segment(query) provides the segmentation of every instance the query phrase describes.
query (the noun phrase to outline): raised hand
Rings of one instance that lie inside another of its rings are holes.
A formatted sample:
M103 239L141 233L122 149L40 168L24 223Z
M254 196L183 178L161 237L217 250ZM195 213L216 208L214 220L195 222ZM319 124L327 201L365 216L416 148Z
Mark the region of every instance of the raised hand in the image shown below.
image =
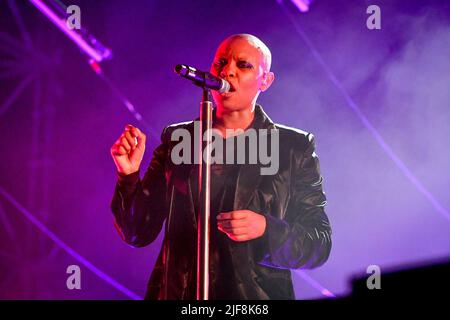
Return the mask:
M126 175L136 172L139 170L145 150L146 136L138 128L131 125L126 125L125 130L113 145L110 151L119 173Z

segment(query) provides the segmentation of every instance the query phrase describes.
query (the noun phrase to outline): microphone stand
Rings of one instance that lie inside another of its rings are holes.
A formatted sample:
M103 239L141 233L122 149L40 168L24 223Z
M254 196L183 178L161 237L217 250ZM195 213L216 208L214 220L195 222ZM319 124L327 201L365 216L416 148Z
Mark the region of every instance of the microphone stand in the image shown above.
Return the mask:
M211 97L210 92L207 88L203 87L203 96L200 105L200 140L198 144L199 150L197 150L199 156L198 185L198 197L199 203L197 215L197 229L198 233L197 240L197 281L196 296L197 300L209 300L209 251L210 229L210 199L211 177L210 173L211 157L212 125L213 103ZM203 158L203 149L207 153ZM206 135L204 140L202 137Z
M198 195L197 229L197 254L196 287L196 300L209 300L209 258L210 254L209 250L210 234L210 201L211 179L210 169L211 163L213 102L208 87L221 92L227 92L230 88L230 84L222 79L219 79L213 75L207 72L202 72L192 67L185 65L179 64L175 66L174 71L181 76L190 80L196 85L202 88L203 92L202 100L200 106L200 113L199 140L196 147L194 141L194 151L200 160L198 170Z

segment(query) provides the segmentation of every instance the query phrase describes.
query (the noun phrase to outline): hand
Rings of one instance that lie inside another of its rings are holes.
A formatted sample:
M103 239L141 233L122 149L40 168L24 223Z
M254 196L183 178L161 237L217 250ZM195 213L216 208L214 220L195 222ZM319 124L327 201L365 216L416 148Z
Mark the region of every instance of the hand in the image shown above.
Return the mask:
M238 210L230 212L221 213L217 216L218 224L218 229L226 234L231 239L235 241L245 241L255 239L262 236L264 234L266 227L266 220L265 216L250 210Z
M138 171L144 155L145 149L146 136L137 128L131 125L127 125L123 133L113 145L111 148L111 154L116 165L118 172L127 175Z

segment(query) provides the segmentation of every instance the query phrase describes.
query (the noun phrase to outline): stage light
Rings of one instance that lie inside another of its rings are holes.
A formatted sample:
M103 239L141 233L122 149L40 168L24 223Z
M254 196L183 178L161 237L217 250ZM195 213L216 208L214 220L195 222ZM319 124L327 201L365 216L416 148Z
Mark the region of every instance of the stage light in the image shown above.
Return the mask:
M313 1L314 0L291 0L292 3L298 8L300 12L308 12L310 6Z

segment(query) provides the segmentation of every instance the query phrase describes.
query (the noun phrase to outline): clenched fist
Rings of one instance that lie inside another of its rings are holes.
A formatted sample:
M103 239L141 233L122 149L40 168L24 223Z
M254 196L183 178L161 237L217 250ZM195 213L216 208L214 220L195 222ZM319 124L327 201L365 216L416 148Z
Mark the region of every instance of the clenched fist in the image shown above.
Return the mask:
M122 174L127 175L138 171L144 155L145 150L146 136L137 128L131 125L126 125L125 130L111 148L111 154L116 165L118 172Z

